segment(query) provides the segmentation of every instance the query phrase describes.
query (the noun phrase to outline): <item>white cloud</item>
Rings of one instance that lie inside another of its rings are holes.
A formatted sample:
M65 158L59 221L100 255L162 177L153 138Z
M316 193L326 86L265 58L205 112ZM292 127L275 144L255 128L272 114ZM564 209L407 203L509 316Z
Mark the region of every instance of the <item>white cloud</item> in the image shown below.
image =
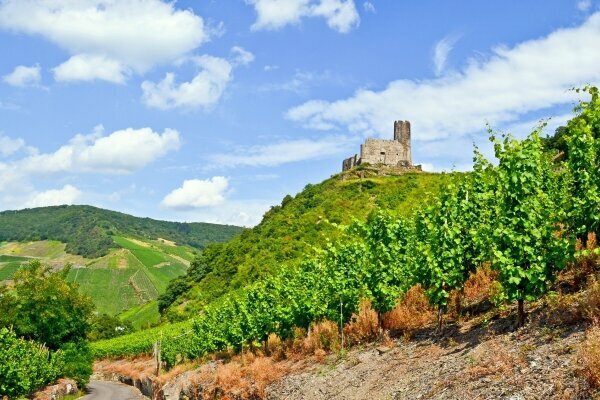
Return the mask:
M321 84L343 84L343 78L328 71L316 72L297 70L291 79L280 83L272 82L261 86L258 90L265 91L287 91L302 94L306 93L309 87Z
M212 157L213 162L218 165L223 167L252 166L274 166L282 164L326 157L334 155L343 154L350 149L351 144L348 139L342 136L333 136L316 140L306 139L302 139L287 141L265 145L251 146L237 149L229 153L218 154Z
M360 19L353 0L246 0L247 3L253 5L257 14L257 20L251 27L252 30L274 30L279 29L289 24L299 24L302 18L313 17L320 17L325 18L329 27L341 33L346 33L359 24Z
M586 12L590 9L592 5L592 1L590 0L581 0L577 2L577 6L578 10L583 11L581 12Z
M81 197L82 193L79 189L71 185L66 185L61 189L55 189L37 193L34 193L30 199L24 204L23 208L29 208L50 206L67 205L73 204Z
M110 82L122 84L126 81L129 71L126 66L115 60L102 55L96 55L80 54L71 57L71 58L53 69L54 77L56 81L80 81L103 80Z
M25 143L23 139L19 138L15 139L11 139L10 137L4 136L0 134L0 156L6 157L11 155L15 153L25 147Z
M144 81L141 86L143 93L142 100L147 106L165 110L178 107L187 108L202 108L207 109L215 105L220 99L226 87L232 76L232 65L225 59L205 55L193 58L194 63L201 69L190 82L175 83L175 74L167 73L164 79L157 83Z
M8 84L17 87L39 86L41 79L41 69L39 65L35 65L30 67L21 65L16 67L11 73L3 76L3 81Z
M63 172L90 172L120 174L131 173L142 168L170 151L178 149L180 144L180 137L178 132L168 128L161 134L153 131L149 128L134 129L130 128L116 131L107 136L103 136L103 129L100 125L91 135L77 135L68 143L52 153L35 154L14 162L12 166L23 173L30 175Z
M70 67L72 71L79 71L73 64L77 61L81 65L86 64L87 80L95 72L99 74L98 79L106 79L106 75L98 65L98 60L103 60L102 65L111 65L113 79L115 65L121 66L121 71L129 67L140 74L155 65L170 62L187 54L209 39L202 19L189 10L176 10L174 2L155 0L5 0L0 3L0 28L19 33L42 36L78 58L69 60L64 68Z
M363 4L363 7L366 13L367 12L375 13L376 11L375 7L373 3L369 1L365 1Z
M399 119L410 119L413 129L413 138L417 140L433 140L451 136L455 137L481 131L487 121L494 127L511 123L536 110L543 111L553 106L570 103L579 97L568 88L600 80L600 52L596 51L600 38L600 12L590 17L580 26L558 30L542 38L526 41L511 48L501 47L494 49L492 55L483 61L470 60L467 66L461 71L435 79L421 81L401 80L393 81L382 91L360 89L352 97L331 102L319 100L313 100L291 109L286 114L289 119L298 121L311 128L324 130L342 128L364 135L381 135L389 137L393 121Z
M450 34L437 42L434 46L433 51L434 72L437 76L441 75L445 68L447 59L449 54L452 50L454 46L459 38L459 36L454 34Z
M187 209L200 208L210 206L215 206L221 204L225 201L225 194L228 188L229 182L228 178L221 176L216 176L206 180L194 179L184 181L182 187L175 189L164 198L161 204L165 207L176 209Z
M255 57L252 53L238 46L234 46L231 50L234 54L234 58L233 62L237 65L247 65L254 61Z

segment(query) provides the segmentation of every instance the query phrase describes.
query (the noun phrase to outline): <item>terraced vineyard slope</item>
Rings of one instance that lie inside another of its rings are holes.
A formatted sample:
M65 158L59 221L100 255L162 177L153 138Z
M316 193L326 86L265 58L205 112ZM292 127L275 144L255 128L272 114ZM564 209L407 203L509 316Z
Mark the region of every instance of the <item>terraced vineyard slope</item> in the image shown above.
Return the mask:
M169 281L184 274L194 258L207 243L227 240L243 228L210 224L189 224L159 221L139 218L86 206L61 206L0 213L0 249L0 282L8 282L21 265L32 259L39 259L57 269L72 265L67 279L78 283L81 291L91 296L99 313L106 313L130 320L136 328L158 321L159 316L156 298L166 290ZM103 244L95 251L87 251L88 246L98 245L98 237L102 238ZM80 254L74 254L81 249L87 250Z

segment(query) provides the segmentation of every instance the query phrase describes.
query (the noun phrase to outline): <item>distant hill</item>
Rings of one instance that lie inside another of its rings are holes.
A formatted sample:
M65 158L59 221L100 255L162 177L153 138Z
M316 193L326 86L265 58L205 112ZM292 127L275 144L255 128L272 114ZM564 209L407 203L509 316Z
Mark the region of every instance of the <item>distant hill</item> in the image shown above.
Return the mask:
M55 240L66 244L65 252L90 258L102 257L108 254L111 248L122 247L113 241L113 235L119 235L144 239L165 239L179 245L187 245L201 250L210 243L227 241L244 229L240 227L206 223L190 223L170 222L136 217L122 213L89 206L71 205L73 206L57 206L0 212L0 241L32 241Z
M156 299L166 288L170 280L184 274L199 251L188 246L178 246L164 240L146 240L114 235L113 239L121 248L111 248L107 255L92 259L66 253L64 243L49 240L28 242L0 242L0 285L13 278L15 272L31 259L38 259L56 269L61 269L68 264L72 266L66 279L78 283L80 291L91 297L98 312L114 315L130 310L122 315L122 319L130 319L138 327L157 322L159 317Z
M410 214L428 199L427 193L437 193L441 185L447 181L448 175L427 173L407 173L395 176L379 176L385 172L374 167L361 166L353 170L336 175L316 185L309 184L297 196L286 195L280 205L273 206L265 215L261 223L255 227L245 231L228 242L208 246L184 276L173 281L165 294L159 298L159 306L168 319L175 320L186 318L197 312L205 305L229 291L237 289L278 270L284 265L294 265L314 252L315 248L323 247L328 240L335 240L341 233L335 224L347 224L354 218L364 220L373 209L378 208L404 215Z

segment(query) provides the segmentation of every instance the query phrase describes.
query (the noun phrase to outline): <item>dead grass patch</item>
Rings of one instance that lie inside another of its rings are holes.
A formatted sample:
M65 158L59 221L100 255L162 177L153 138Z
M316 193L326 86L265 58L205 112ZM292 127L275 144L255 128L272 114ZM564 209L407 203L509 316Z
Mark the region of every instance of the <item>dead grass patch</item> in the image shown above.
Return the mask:
M586 338L581 344L577 354L578 360L581 366L580 375L585 378L591 387L596 389L600 388L600 326L594 326L586 332Z
M383 315L382 322L382 328L397 333L401 333L408 337L412 336L415 330L422 328L434 321L436 317L436 312L430 305L425 295L424 291L420 285L416 285L407 292L395 308L391 311Z
M371 303L365 300L360 303L358 312L352 316L351 320L344 326L344 333L349 345L356 345L363 344L376 339L380 334L379 318L377 312L371 307Z
M478 379L485 376L500 374L504 376L512 376L516 367L525 365L522 355L513 354L504 344L497 341L492 341L483 348L476 350L472 362L473 365L467 369L467 375L472 379Z

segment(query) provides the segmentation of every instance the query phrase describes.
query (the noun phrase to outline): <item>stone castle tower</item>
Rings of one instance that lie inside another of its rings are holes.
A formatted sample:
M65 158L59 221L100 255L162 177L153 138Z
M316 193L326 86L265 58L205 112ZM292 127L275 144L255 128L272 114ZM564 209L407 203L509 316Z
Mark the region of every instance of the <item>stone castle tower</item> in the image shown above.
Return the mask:
M394 140L388 140L376 139L368 138L360 148L360 158L357 153L352 157L345 159L342 166L343 172L358 165L366 163L373 165L382 165L405 169L420 169L413 166L412 162L411 147L411 126L409 121L394 121Z

